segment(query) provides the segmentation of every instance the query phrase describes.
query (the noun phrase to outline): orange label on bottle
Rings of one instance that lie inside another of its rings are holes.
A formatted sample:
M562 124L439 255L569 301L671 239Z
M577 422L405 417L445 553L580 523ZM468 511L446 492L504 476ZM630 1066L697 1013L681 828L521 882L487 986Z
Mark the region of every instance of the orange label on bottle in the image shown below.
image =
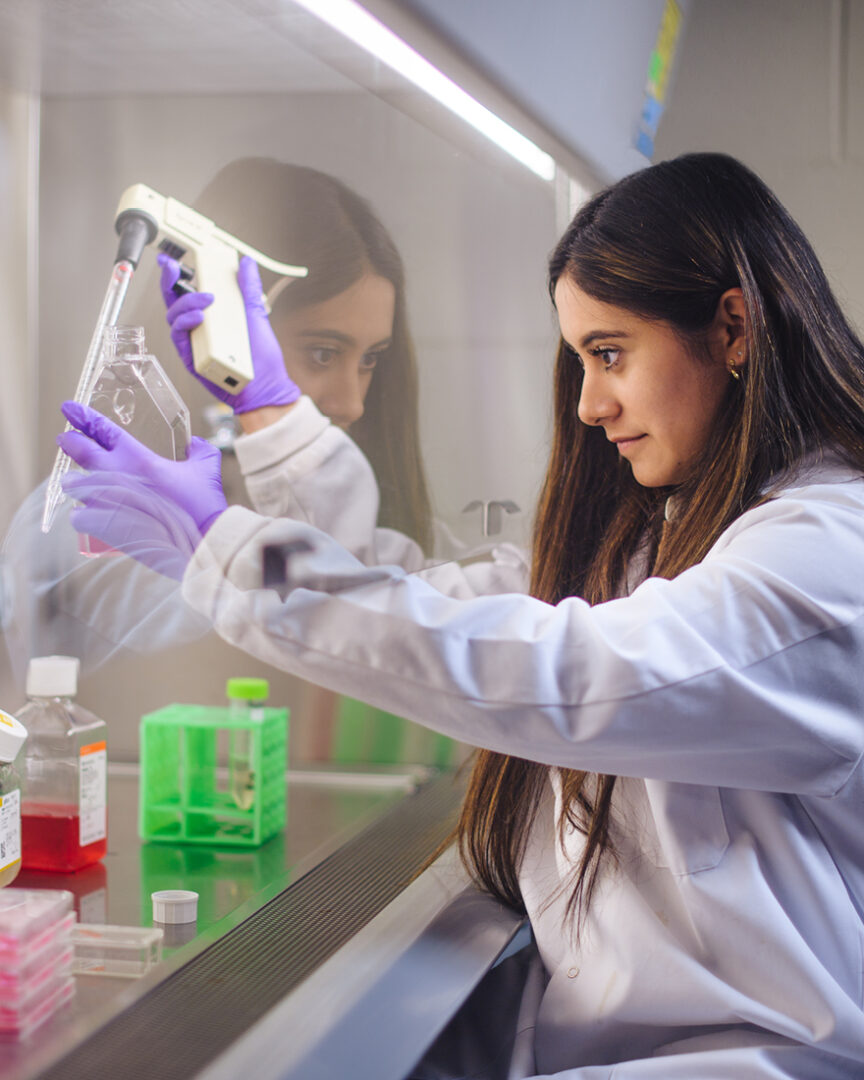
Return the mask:
M102 741L100 742L81 747L79 752L81 756L106 750L106 741Z

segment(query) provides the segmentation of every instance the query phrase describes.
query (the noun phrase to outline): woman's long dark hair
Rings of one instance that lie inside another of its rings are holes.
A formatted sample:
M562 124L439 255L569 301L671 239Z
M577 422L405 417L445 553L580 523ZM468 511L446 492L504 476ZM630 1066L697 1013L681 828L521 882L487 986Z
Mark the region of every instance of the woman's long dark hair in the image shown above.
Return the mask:
M381 357L365 400L363 417L351 426L351 435L373 466L381 496L379 524L400 530L415 539L425 551L431 553L432 533L430 505L419 445L417 364L408 325L403 264L394 242L368 202L335 177L307 167L264 158L242 158L222 168L195 201L195 208L273 259L308 266L309 273L280 292L273 306L274 316L325 301L342 293L370 270L393 283L395 294L394 322L390 346ZM262 270L265 292L276 279Z
M564 276L595 299L671 326L691 348L695 363L704 362L706 335L726 290L741 288L746 308L747 361L738 381L732 379L707 446L685 482L676 489L676 517L663 528L663 508L671 489L641 489L600 428L585 427L577 418L583 371L563 341L559 345L555 376L554 440L534 529L532 595L553 604L575 594L597 604L622 595L628 562L647 543L651 575L671 578L702 560L723 531L740 515L768 496L773 478L813 450L830 447L864 473L864 348L844 316L808 240L766 185L739 161L718 153L690 154L641 170L596 195L580 210L550 258L549 291ZM476 760L457 833L463 858L479 883L509 904L522 909L517 870L547 777L548 766L482 750ZM559 839L570 822L586 836L568 904L570 914L586 912L604 853L610 848L610 810L615 777L562 769L563 809L558 823Z

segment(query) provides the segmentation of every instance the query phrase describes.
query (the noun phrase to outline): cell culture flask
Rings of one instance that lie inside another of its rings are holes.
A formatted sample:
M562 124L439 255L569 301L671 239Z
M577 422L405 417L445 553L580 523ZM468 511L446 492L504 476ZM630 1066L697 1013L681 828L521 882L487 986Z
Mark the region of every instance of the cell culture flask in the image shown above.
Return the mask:
M191 434L189 410L157 359L146 351L143 327L116 325L105 329L103 354L90 391L88 404L122 427L140 442L161 456L175 460L183 460L187 457ZM92 556L114 552L95 537L81 537L81 552Z

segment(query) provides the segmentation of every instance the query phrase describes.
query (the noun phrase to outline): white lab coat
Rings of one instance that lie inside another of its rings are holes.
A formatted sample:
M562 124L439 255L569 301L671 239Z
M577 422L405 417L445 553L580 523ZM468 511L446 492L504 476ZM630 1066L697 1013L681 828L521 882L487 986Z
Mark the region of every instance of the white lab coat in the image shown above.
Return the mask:
M784 480L771 501L744 514L723 534L702 562L673 580L646 579L627 597L592 607L575 596L553 606L512 590L525 588L525 564L505 548L488 564L418 570L423 558L404 537L374 528L374 514L351 497L350 477L362 469L354 444L304 403L301 411L237 447L253 499L265 514L297 514L299 522L232 507L212 527L187 570L183 595L229 641L268 662L470 743L553 765L619 775L613 814L617 859L608 862L579 942L563 920L567 881L581 849L581 834L569 834L563 851L556 838L559 798L556 770L531 835L519 879L547 976L519 1019L530 1045L527 1071L582 1080L789 1078L804 1080L864 1076L864 782L864 479L836 459L813 459ZM302 538L316 547L295 570L301 584L284 601L260 587L260 545ZM328 596L328 581L357 586ZM351 553L310 524L330 528Z

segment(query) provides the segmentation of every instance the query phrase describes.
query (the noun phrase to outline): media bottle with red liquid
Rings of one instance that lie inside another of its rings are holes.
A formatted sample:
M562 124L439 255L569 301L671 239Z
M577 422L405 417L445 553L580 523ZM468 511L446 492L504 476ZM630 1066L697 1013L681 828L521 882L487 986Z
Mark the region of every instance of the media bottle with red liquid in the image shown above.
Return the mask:
M75 702L79 663L75 657L53 656L32 659L27 670L27 704L16 714L29 732L21 768L24 779L22 806L22 867L34 870L72 872L103 859L107 849L107 725Z

